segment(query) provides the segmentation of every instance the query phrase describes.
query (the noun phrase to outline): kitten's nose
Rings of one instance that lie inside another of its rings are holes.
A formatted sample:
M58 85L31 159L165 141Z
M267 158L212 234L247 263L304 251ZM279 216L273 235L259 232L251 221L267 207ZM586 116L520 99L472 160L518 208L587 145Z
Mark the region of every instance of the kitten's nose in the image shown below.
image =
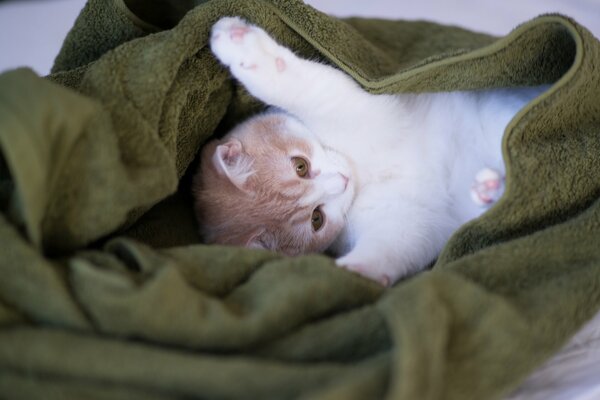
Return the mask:
M349 179L344 175L338 172L322 174L321 173L316 180L328 196L336 196L341 194L345 192L348 185Z

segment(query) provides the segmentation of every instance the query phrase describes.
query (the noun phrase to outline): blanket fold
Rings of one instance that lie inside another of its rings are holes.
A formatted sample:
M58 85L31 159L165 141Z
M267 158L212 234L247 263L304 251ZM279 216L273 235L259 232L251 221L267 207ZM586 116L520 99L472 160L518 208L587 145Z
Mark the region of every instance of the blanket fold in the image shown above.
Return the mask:
M583 27L563 15L546 15L525 23L502 39L428 22L390 21L354 18L342 20L321 13L299 1L267 0L157 1L89 0L65 41L50 76L43 78L24 68L0 76L0 395L12 398L168 399L172 398L463 399L502 398L513 389L600 308L600 74L600 43ZM339 268L323 254L289 258L267 252L199 244L190 200L189 181L201 144L262 107L213 58L207 46L210 28L221 16L238 15L260 26L303 57L323 60L343 70L371 93L391 93L460 90L552 83L551 89L518 114L507 128L502 146L507 167L507 191L501 200L480 218L462 227L451 239L432 269L386 290L371 282Z

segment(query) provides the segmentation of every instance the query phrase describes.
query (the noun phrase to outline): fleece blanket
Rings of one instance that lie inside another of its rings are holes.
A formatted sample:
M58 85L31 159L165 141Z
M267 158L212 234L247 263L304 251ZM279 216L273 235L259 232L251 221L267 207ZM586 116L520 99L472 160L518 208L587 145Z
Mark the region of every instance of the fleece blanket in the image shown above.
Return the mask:
M332 18L297 1L275 0L154 1L89 0L65 41L51 75L42 79L25 68L0 75L0 397L16 399L169 399L173 398L244 399L271 398L362 399L494 399L509 394L534 368L554 353L600 306L600 43L583 27L566 17L550 14L525 23L501 39L434 23ZM212 56L206 45L211 25L225 15L239 15L259 25L302 56L322 60L344 70L369 92L386 93L459 90L552 83L551 89L517 115L506 130L503 147L507 168L507 193L488 213L457 231L431 269L387 289L337 267L323 254L289 258L266 252L201 244L197 235L188 188L202 143L263 107L236 84Z

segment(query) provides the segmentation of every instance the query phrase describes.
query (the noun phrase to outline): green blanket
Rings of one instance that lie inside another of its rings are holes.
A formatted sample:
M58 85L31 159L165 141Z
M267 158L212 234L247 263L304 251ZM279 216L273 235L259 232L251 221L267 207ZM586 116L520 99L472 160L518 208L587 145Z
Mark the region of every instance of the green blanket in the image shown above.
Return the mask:
M497 399L509 393L538 365L553 354L600 306L600 43L587 30L568 18L550 14L528 22L501 39L432 23L359 19L340 20L320 13L298 1L221 0L207 1L152 1L90 0L66 39L50 76L41 78L25 68L0 75L0 397L19 399L315 398L322 399ZM387 289L337 267L322 254L289 259L272 253L199 244L188 188L199 148L209 137L263 107L233 82L206 47L211 24L225 15L239 15L267 29L275 37L304 57L320 58L344 70L371 92L388 93L453 90L555 83L549 91L519 114L508 127L502 147L507 165L507 192L494 208L453 235L433 269Z

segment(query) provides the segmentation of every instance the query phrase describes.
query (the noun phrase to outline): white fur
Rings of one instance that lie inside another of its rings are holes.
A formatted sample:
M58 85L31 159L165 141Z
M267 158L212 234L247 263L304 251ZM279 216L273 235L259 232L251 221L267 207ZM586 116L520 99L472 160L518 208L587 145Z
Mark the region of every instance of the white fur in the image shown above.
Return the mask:
M505 174L500 145L505 127L522 107L546 88L499 89L483 91L396 95L372 95L360 88L351 78L335 68L299 58L288 49L279 45L260 28L251 26L243 36L229 34L237 28L249 26L240 18L223 18L214 27L210 47L219 60L229 67L232 73L255 97L296 117L325 150L348 161L349 192L355 196L343 212L347 224L331 249L338 254L337 264L387 285L423 268L433 261L453 231L467 221L478 216L485 210L471 200L470 190L477 172L486 167Z

